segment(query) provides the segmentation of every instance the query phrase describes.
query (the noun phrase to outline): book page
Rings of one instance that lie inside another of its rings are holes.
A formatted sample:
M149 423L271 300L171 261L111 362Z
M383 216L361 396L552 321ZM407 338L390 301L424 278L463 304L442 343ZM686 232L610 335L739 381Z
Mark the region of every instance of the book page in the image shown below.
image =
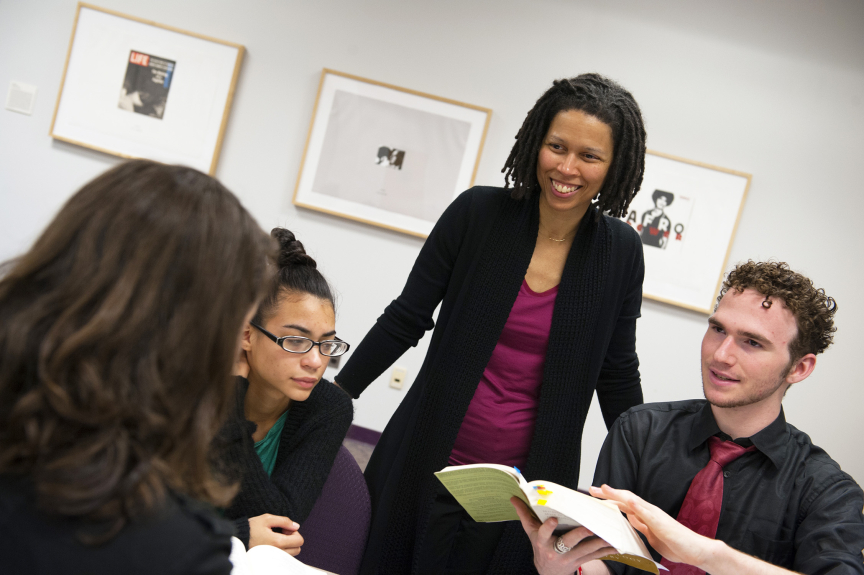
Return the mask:
M492 464L484 465L451 466L435 474L438 478L476 522L495 522L519 519L515 509L510 502L510 497L517 496L531 506L520 486L520 477L515 474L512 468Z
M552 482L532 482L533 490L528 494L532 507L543 522L550 517L557 517L561 526L567 525L568 530L581 524L618 550L619 554L607 556L601 559L619 561L653 573L658 573L658 565L652 560L649 552L639 535L617 508L607 502L553 483Z
M516 468L498 464L482 463L480 464L473 464L449 466L436 473L443 473L447 472L481 468L486 469L494 469L499 470L510 475L521 484L528 485Z
M232 564L232 568L231 575L254 575L250 572L246 556L246 552L245 545L237 537L231 536L232 549L229 558Z
M284 575L336 575L329 572L306 565L281 549L268 545L260 545L253 547L247 552L243 543L237 537L232 537L232 549L230 557L233 566L231 575L268 575L278 573Z

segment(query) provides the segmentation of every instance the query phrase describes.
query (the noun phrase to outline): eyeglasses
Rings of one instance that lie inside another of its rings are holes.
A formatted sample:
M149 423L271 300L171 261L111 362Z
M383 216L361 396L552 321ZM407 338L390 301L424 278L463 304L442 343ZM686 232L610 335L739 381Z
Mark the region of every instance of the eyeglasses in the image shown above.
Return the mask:
M252 326L259 330L270 339L275 342L284 350L290 353L294 353L301 354L309 352L313 347L317 345L321 354L330 357L341 356L349 350L350 346L348 343L338 339L334 340L315 341L309 338L298 336L290 336L278 337L269 332L259 325L253 322L250 322Z

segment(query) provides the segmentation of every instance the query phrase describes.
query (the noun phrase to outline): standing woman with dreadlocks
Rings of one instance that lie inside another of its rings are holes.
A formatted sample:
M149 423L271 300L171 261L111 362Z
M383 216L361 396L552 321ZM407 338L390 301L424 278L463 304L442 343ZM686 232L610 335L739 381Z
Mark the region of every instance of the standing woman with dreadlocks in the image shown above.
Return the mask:
M579 476L582 430L595 389L607 427L626 409L643 402L635 344L635 325L640 313L644 268L641 242L635 230L619 220L642 184L646 138L640 111L631 94L614 82L596 74L584 74L572 79L555 81L527 115L505 166L505 188L475 187L459 196L441 217L421 250L401 295L389 305L338 375L338 384L355 397L428 330L435 328L425 361L415 381L381 437L366 472L372 498L373 521L363 567L363 573L533 573L533 551L518 522L475 524L432 474L449 464L496 463L520 467L528 480L543 479L576 488ZM440 302L437 326L431 316Z

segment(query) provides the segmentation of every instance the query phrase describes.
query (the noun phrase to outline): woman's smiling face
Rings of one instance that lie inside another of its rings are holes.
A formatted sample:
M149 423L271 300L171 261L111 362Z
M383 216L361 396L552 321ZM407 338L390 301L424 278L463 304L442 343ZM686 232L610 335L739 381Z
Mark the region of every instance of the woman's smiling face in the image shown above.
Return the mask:
M292 401L305 401L322 377L330 358L320 354L319 345L302 354L287 352L264 334L252 328L243 342L250 368L249 383L268 388L271 393L280 393ZM277 337L293 335L306 337L316 341L335 339L335 313L332 305L328 300L304 293L289 293L282 296L276 309L265 321L262 327Z
M573 109L559 112L552 121L538 153L537 178L541 188L541 201L556 211L578 210L580 218L600 191L612 161L614 149L612 131L608 125L595 117L578 110Z

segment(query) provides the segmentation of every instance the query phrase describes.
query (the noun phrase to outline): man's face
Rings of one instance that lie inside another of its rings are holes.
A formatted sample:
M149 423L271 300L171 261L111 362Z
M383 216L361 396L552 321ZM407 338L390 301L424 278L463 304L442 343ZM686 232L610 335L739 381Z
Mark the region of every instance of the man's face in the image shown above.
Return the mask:
M789 344L798 333L795 318L782 300L772 298L772 305L768 308L761 306L766 297L756 290L748 289L740 293L733 288L724 295L716 311L709 319L709 325L701 346L703 390L706 398L713 406L724 408L764 405L769 410L778 409L784 393L792 382L787 377L790 361Z

